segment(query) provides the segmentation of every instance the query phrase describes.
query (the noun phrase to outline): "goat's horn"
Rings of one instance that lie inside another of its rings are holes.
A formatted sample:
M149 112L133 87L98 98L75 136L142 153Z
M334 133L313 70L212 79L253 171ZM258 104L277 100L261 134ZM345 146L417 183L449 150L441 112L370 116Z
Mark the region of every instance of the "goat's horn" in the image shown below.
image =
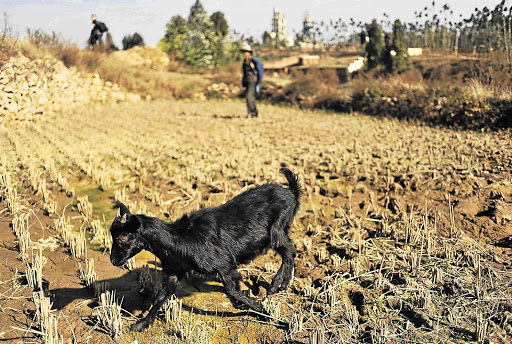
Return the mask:
M120 210L120 208L117 209L116 217L121 217Z

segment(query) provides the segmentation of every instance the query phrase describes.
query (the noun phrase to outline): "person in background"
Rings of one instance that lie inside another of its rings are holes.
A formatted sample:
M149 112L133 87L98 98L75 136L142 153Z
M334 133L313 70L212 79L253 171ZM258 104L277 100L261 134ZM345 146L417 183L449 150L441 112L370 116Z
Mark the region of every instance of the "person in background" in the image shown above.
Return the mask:
M245 43L240 51L243 55L243 60L242 69L243 73L242 86L246 88L246 101L247 105L248 117L258 117L258 112L256 104L257 93L257 89L258 89L263 77L263 68L261 63L256 57L252 56L252 52L253 53L249 44Z
M103 33L107 32L108 34L108 29L106 25L102 22L98 21L95 14L92 14L91 18L92 20L93 28L92 28L89 40L89 44L92 46L103 43L101 41Z

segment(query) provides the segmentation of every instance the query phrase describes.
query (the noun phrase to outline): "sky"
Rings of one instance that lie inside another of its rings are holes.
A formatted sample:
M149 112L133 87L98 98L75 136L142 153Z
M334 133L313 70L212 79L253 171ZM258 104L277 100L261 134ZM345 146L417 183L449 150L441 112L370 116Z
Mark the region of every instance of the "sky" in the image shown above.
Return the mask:
M143 36L146 45L156 45L165 33L165 25L173 15L180 15L187 18L191 7L197 0L60 0L0 0L0 14L7 13L8 26L17 34L22 36L27 28L42 30L49 33L53 31L61 35L65 40L84 46L91 29L90 15L94 12L99 20L105 22L113 36L116 45L121 46L123 36L137 32ZM370 22L372 18L381 19L384 12L392 19L399 19L403 21L415 21L414 12L431 5L432 0L307 0L283 0L279 1L263 0L202 0L201 2L208 15L216 11L223 11L231 29L260 40L264 31L271 29L273 7L281 10L286 16L288 34L293 35L301 29L304 14L308 11L315 21L326 21L341 18L347 23L351 17L357 21ZM443 3L449 4L454 13L469 17L476 7L481 8L485 6L493 9L501 0L438 0L435 5L439 11ZM0 28L4 28L4 16L0 20Z

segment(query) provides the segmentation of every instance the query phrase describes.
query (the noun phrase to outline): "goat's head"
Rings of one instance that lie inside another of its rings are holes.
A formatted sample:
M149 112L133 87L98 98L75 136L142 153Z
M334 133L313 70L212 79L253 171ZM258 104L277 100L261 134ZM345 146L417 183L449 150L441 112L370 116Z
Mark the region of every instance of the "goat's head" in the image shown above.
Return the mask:
M112 237L112 245L110 259L111 263L115 266L121 266L129 259L141 251L144 247L144 241L139 231L141 223L137 216L130 213L127 207L123 203L118 203L119 207L115 218L111 226L110 230Z

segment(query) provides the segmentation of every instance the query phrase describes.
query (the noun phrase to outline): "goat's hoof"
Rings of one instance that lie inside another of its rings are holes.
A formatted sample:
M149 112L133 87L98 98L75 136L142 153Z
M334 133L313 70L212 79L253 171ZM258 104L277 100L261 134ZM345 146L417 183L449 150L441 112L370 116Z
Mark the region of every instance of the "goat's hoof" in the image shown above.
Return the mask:
M255 303L253 304L252 304L250 308L254 311L260 313L264 313L264 311L263 306L259 303Z
M272 287L267 291L267 295L271 295L276 294L281 291L281 288L280 288L276 286L277 287Z
M131 330L136 332L140 332L147 328L148 326L147 322L143 320L140 321L136 323L131 325Z

